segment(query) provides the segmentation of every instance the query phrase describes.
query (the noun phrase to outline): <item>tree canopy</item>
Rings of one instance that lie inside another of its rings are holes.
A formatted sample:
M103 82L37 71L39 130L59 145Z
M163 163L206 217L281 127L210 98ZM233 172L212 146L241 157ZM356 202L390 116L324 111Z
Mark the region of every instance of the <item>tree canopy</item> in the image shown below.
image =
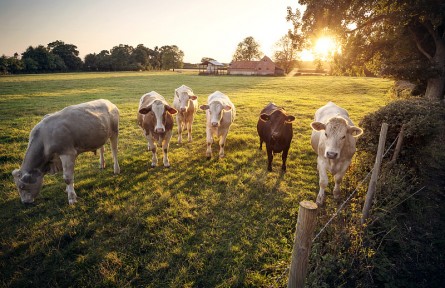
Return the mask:
M246 61L258 60L261 58L262 54L260 51L260 46L252 36L248 36L250 37L246 37L243 41L239 43L235 52L233 56L233 60L235 61L248 60Z
M17 73L37 73L58 72L77 71L81 70L90 71L125 71L148 70L165 70L179 68L183 68L183 61L184 53L175 45L165 45L160 48L156 46L153 50L140 44L135 48L129 45L120 44L109 50L103 50L99 53L91 53L86 55L83 62L75 45L71 44L67 44L59 40L57 40L48 44L47 46L39 45L37 47L29 46L19 59L17 52L13 57L8 57L4 55L0 57L0 74Z
M361 0L341 1L319 0L299 0L298 2L306 7L301 21L292 21L302 25L294 28L293 37L304 35L307 39L319 37L323 35L330 35L340 40L342 44L342 53L336 56L334 63L338 73L347 74L362 74L368 71L376 75L387 76L397 79L405 79L425 87L425 96L430 99L443 99L445 83L445 7L444 1L436 0L402 0L398 1L378 0ZM295 19L292 11L288 8L288 20Z

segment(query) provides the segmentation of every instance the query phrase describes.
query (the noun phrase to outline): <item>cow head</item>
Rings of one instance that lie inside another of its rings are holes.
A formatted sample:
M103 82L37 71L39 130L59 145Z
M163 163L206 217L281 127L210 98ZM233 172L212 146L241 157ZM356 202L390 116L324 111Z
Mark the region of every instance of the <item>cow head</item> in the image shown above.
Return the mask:
M265 122L270 122L271 134L272 139L278 139L282 133L282 130L284 126L290 124L295 120L295 116L288 115L281 110L275 110L270 114L266 114L264 113L260 115L260 119Z
M345 143L351 143L351 141L355 141L354 137L360 136L364 132L361 128L354 126L350 126L347 121L347 120L340 116L336 116L328 120L326 124L319 122L312 122L311 125L314 130L319 131L325 130L321 135L321 136L325 144L325 148L324 157L331 159L337 159L341 156L340 154Z
M174 116L177 112L177 110L165 104L162 101L156 100L153 103L146 107L140 109L138 113L145 114L151 112L155 115L156 121L154 132L159 133L164 133L166 129L165 128L165 123L166 119L165 117L165 113L169 113Z
M210 115L210 122L213 128L214 127L218 127L223 116L223 113L228 112L232 110L232 106L221 104L223 103L216 101L214 101L209 104L203 105L200 106L200 109L204 110L208 110Z
M190 100L196 100L198 97L194 95L194 93L189 89L176 89L175 92L177 98L178 96L179 102L179 112L183 113L187 112L189 105Z
M36 198L40 192L43 181L44 174L38 170L35 169L28 172L23 172L19 169L15 169L12 173L13 177L14 177L14 181L17 187L22 203L27 204L33 203Z

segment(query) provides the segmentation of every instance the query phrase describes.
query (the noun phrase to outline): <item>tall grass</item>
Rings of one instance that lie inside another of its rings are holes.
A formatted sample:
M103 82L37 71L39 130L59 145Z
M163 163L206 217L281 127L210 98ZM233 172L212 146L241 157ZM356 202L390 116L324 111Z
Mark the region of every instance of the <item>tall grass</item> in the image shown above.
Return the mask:
M0 78L0 228L0 285L15 287L73 287L261 287L273 285L283 286L287 277L275 282L289 264L299 202L305 199L315 200L318 189L316 157L309 144L310 126L315 110L330 100L347 109L355 123L388 102L387 92L392 81L374 78L312 77L275 78L271 77L208 77L185 73L165 73L129 72L125 73L92 73L11 76ZM74 207L68 205L64 182L60 174L46 176L40 196L32 207L21 204L10 172L21 165L30 131L44 115L61 109L66 106L105 97L116 104L120 110L119 158L121 166L121 175L113 176L111 154L106 152L107 170L98 170L98 156L88 153L78 156L75 169L75 186L79 201ZM147 150L147 143L136 123L138 101L144 93L155 90L172 103L174 89L183 84L190 86L199 97L199 103L204 104L209 94L218 90L228 95L237 108L237 118L231 128L226 144L226 158L205 160L205 114L201 111L196 115L192 143L178 144L176 123L169 154L171 169L149 167L151 157ZM294 133L285 174L281 173L281 156L276 154L273 164L273 172L267 172L266 151L260 151L256 125L260 110L272 100L297 118L293 126Z

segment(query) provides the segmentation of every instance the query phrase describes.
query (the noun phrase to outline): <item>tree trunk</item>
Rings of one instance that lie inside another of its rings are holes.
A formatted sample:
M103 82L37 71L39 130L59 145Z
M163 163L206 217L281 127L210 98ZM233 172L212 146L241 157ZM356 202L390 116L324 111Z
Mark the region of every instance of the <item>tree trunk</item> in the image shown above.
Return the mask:
M425 94L425 97L430 100L440 100L443 98L444 94L445 81L445 77L444 75L440 75L440 76L433 78L428 79L427 86Z
M425 98L435 101L439 101L444 98L445 80L445 41L440 39L435 41L436 48L436 52L432 60L432 65L436 66L439 71L439 75L432 78L429 78L427 82L427 86L425 94Z

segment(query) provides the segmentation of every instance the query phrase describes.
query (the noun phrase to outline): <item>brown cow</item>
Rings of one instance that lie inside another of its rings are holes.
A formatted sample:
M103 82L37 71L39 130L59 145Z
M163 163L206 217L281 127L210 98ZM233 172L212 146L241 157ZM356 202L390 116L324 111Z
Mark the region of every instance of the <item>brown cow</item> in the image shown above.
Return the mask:
M259 148L261 151L263 142L265 142L268 156L268 171L272 171L272 162L274 153L282 153L282 171L286 171L286 162L291 142L293 136L292 123L295 119L295 117L287 114L283 108L277 106L273 103L269 103L261 112L257 125L257 129L260 140L260 146Z
M154 91L152 91L143 95L140 100L137 118L138 125L139 125L148 141L148 151L152 151L152 160L151 167L155 167L157 164L156 148L155 139L163 149L163 163L165 167L171 167L168 158L168 153L169 143L172 135L173 121L173 115L177 114L177 110L169 106L164 97Z

